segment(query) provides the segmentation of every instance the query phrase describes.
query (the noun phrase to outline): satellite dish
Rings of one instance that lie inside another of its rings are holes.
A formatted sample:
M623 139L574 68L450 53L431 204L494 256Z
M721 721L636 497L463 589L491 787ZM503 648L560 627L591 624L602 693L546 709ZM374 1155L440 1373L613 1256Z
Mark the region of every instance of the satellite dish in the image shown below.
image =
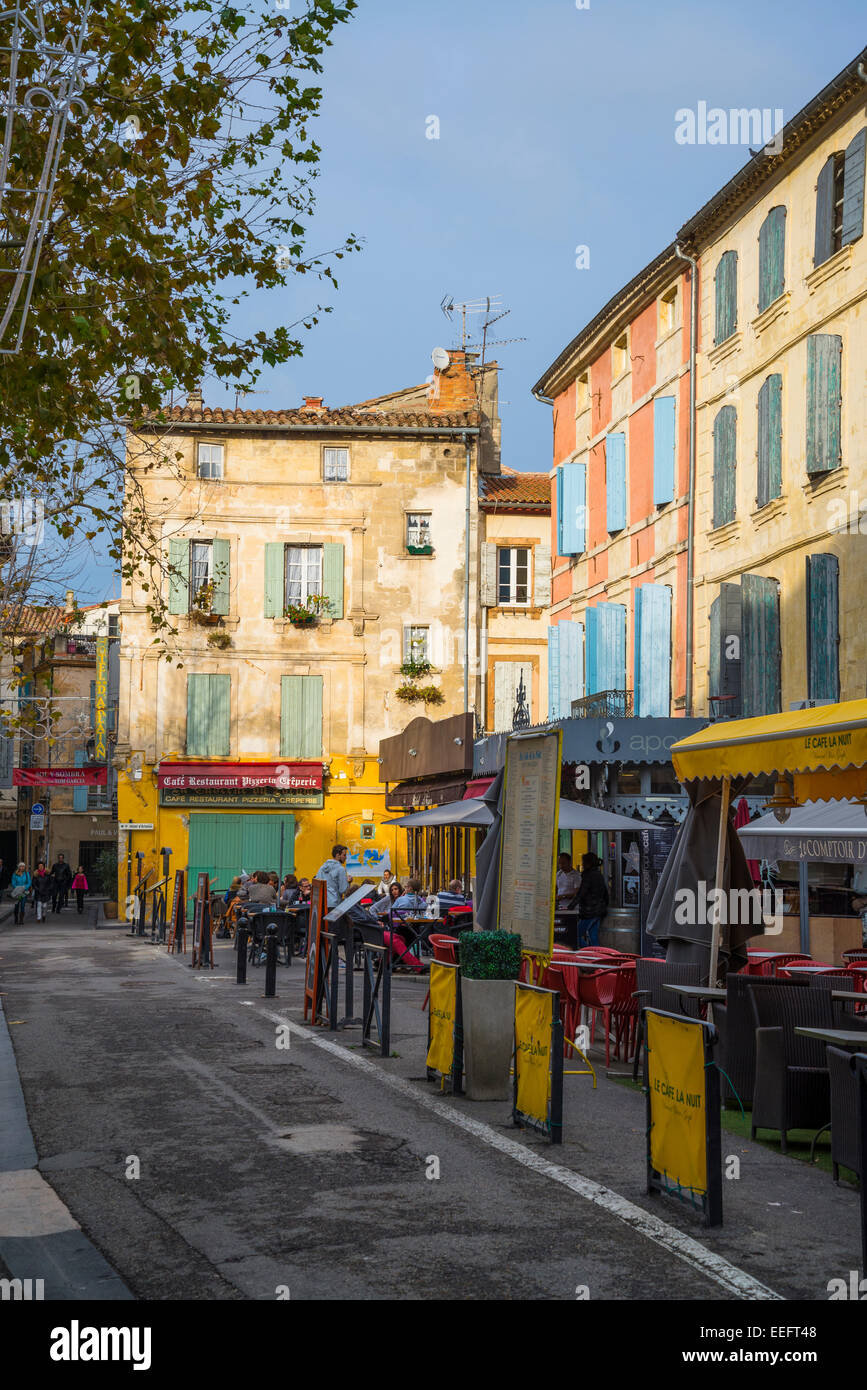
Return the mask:
M447 350L437 346L431 353L431 359L435 367L440 370L446 369L450 363L450 356Z

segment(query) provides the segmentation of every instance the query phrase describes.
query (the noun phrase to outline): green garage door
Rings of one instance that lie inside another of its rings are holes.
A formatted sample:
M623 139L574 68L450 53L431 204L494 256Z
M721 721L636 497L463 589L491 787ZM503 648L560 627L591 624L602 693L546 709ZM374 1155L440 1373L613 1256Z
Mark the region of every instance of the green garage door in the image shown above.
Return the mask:
M283 829L283 873L294 871L294 849L295 819L293 815L249 814L209 814L192 812L190 816L187 894L191 896L195 893L198 872L207 872L219 892L224 893L234 876L244 870L249 874L259 869L280 871L281 825Z

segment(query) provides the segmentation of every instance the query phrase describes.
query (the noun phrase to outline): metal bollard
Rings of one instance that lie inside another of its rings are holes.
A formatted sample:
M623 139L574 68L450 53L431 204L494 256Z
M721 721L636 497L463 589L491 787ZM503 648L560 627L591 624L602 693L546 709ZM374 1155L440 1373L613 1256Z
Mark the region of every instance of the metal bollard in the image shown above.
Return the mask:
M249 931L247 927L239 925L236 930L235 945L237 954L236 971L236 984L247 984L247 963Z
M266 930L265 949L266 958L265 971L265 998L273 998L276 994L277 944L276 929L275 925L269 925Z

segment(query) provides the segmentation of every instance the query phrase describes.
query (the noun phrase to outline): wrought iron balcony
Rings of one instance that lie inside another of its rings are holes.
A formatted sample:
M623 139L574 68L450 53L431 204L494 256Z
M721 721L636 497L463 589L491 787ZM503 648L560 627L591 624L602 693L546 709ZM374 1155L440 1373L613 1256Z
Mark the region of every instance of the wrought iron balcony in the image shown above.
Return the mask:
M605 690L571 702L571 716L579 718L627 718L633 716L633 692L629 690Z

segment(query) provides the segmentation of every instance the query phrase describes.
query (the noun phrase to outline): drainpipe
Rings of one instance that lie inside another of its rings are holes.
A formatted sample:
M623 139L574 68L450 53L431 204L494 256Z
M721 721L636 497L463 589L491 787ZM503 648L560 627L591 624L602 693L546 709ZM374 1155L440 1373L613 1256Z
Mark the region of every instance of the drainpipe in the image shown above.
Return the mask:
M695 491L696 441L696 357L698 326L698 263L675 243L675 254L691 266L691 300L689 394L689 466L688 499L686 649L685 717L693 717L693 653Z
M469 712L469 673L470 661L469 642L470 620L470 530L471 508L471 444L469 435L464 435L466 454L466 492L465 515L465 583L464 606L464 642L465 646L464 665L464 713Z
M486 730L487 669L488 639L488 607L482 606L481 613L480 660L481 666L480 676L481 688L480 694L481 716L481 727Z

